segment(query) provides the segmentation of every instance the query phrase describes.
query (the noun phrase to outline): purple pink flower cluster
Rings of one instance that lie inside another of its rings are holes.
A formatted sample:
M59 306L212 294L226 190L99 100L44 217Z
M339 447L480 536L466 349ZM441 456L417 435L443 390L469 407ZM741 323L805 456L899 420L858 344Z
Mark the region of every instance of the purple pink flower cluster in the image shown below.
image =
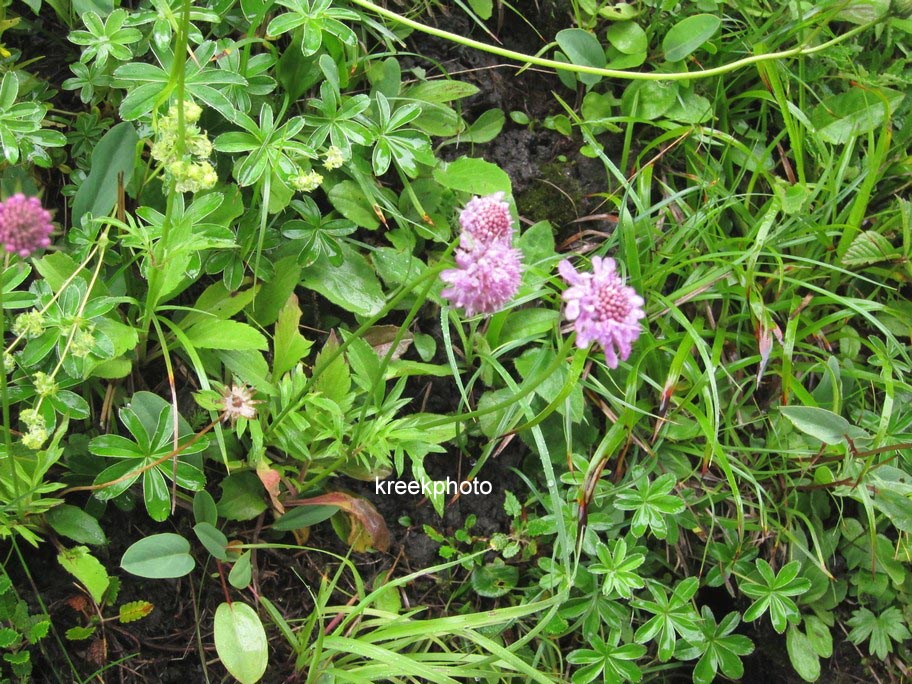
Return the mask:
M19 192L0 203L0 242L8 252L15 253L24 258L29 256L32 252L50 245L50 235L53 230L50 213L42 207L40 201L34 197L27 197Z
M455 255L456 268L443 271L440 278L450 286L441 293L456 306L464 309L467 316L472 316L478 313L491 314L502 308L517 293L521 279L521 252L512 247L512 218L502 192L490 196L473 198L460 213L461 236L460 245Z
M460 245L455 255L456 268L443 271L441 277L449 286L441 294L470 316L480 313L491 314L502 308L517 292L521 278L520 251L512 247L513 224L503 192L485 197L476 197L469 201L459 216L461 230ZM596 341L604 350L607 364L612 369L629 357L633 343L641 332L640 320L645 316L643 299L618 275L614 259L595 256L592 260L592 272L579 273L566 258L558 264L558 271L570 287L563 294L566 318L574 324L577 347L584 348Z

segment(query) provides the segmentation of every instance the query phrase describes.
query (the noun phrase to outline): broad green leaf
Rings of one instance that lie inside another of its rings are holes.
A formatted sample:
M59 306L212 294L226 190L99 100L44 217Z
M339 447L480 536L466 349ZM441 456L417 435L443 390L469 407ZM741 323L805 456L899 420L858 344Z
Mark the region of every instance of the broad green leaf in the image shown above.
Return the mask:
M239 350L247 350L251 349L262 350L268 349L268 342L265 336L250 325L236 321L226 321L213 318L203 320L192 325L185 333L187 339L195 348L204 349Z
M505 122L505 115L502 109L495 109L486 110L460 134L455 142L481 144L492 141L501 131Z
M267 508L262 496L264 492L263 486L256 474L250 471L243 471L228 476L221 482L222 496L217 505L219 515L230 520L244 521L255 518Z
M518 567L507 565L500 563L489 563L475 569L471 576L471 585L478 595L489 598L495 598L505 595L515 587L519 578Z
M123 174L123 181L125 185L130 182L135 162L137 145L139 138L133 125L127 121L114 126L102 137L92 154L89 174L79 188L73 200L71 219L73 225L79 225L82 217L87 211L96 217L108 216L115 204L117 195L117 180L119 174Z
M144 538L131 545L124 554L121 560L121 567L131 574L146 578L155 579L174 578L181 577L191 572L195 566L195 561L190 554L190 543L182 536L172 533L161 533Z
M897 251L886 237L873 230L867 230L860 233L854 238L841 260L843 265L849 267L860 267L882 262L901 259L902 255Z
M826 409L816 407L794 406L783 406L779 408L780 412L800 430L828 445L846 443L846 436L852 439L870 439L869 435L840 416Z
M195 523L206 522L214 526L217 523L218 513L214 499L206 490L196 492L194 496L192 505L193 509Z
M213 525L207 522L200 522L195 525L193 529L198 539L212 556L222 561L228 561L228 556L226 550L228 543L227 537Z
M676 83L670 82L638 81L627 86L622 96L621 103L621 110L625 116L646 120L655 120L662 116L672 108L676 102L678 87Z
M681 61L713 37L721 25L721 18L708 14L698 14L689 16L675 24L668 32L663 41L662 46L666 59L671 62Z
M80 508L67 504L62 504L50 510L45 516L48 523L56 533L82 544L103 545L107 543L106 537L96 518L87 513Z
M848 92L830 96L814 109L810 116L810 120L822 140L834 144L844 144L854 137L868 133L881 127L885 120L885 107L891 116L906 95L902 92L885 88L875 89L855 88Z
M279 312L275 326L272 377L277 379L290 370L310 352L313 343L302 336L299 329L301 313L297 297L292 293Z
M84 546L79 546L74 548L61 550L58 556L58 561L66 570L80 581L88 590L94 602L100 604L110 582L108 574L104 567L96 558L92 556L88 548Z
M334 266L327 255L323 254L303 273L301 283L304 287L318 292L343 309L358 316L372 316L379 312L386 302L382 287L375 272L364 257L353 249L346 241L339 245L344 258L340 266Z
M476 85L452 79L444 79L421 82L405 90L403 97L407 99L413 99L420 102L425 101L436 103L444 103L472 96L478 93L479 89Z
M329 201L340 214L361 227L370 230L376 230L380 224L379 219L373 208L372 202L365 194L358 183L350 180L344 180L333 185L328 192Z
M250 584L252 577L251 550L247 550L235 561L229 573L228 579L230 584L237 589L244 589Z
M498 166L479 158L461 157L442 168L438 167L434 169L433 174L436 181L445 187L454 190L480 195L488 195L500 191L511 194L511 184L509 176Z
M648 46L648 41L646 33L637 23L630 21L615 22L607 30L607 38L611 45L620 52L626 55L633 55L647 52Z
M606 58L604 49L597 38L589 32L579 28L572 28L559 31L554 38L561 49L574 65L602 68L606 66ZM597 83L603 78L599 75L580 73L576 75L581 83L591 86Z
M816 682L821 675L821 667L819 657L815 652L808 638L797 626L793 625L788 628L786 635L787 652L792 665L797 673L807 682Z
M243 684L253 684L259 681L265 672L268 662L268 646L265 631L258 615L251 607L243 603L221 603L216 610L214 622L214 639L217 653L228 672Z
M325 520L329 518L339 510L338 506L324 505L316 506L300 506L294 508L276 520L272 526L274 530L286 531L309 527Z
M493 11L493 0L468 0L469 5L474 13L482 20L487 20L491 18Z

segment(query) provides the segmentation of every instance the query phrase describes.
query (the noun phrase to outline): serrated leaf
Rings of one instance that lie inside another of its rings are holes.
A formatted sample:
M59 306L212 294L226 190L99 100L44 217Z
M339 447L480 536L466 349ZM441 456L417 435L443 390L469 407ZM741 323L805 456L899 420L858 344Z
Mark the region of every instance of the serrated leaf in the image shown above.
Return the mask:
M93 635L96 630L96 626L77 626L67 630L65 633L65 638L70 641L79 641L87 639Z
M0 649L5 649L10 647L14 644L21 638L19 632L14 629L7 627L2 627L0 630Z
M120 606L119 611L119 621L124 624L136 621L146 617L153 611L154 606L150 601L138 600L132 602L126 603Z
M253 327L244 323L229 320L225 321L212 318L203 320L190 326L185 333L187 339L195 348L229 350L268 350L268 342L265 336Z
M866 266L886 261L892 261L902 256L882 234L869 230L862 232L856 236L842 258L842 265L849 267L855 267Z
M63 549L58 555L58 562L84 585L95 602L100 604L109 583L108 573L102 564L96 558L92 556L88 548L84 546L80 546L70 549Z

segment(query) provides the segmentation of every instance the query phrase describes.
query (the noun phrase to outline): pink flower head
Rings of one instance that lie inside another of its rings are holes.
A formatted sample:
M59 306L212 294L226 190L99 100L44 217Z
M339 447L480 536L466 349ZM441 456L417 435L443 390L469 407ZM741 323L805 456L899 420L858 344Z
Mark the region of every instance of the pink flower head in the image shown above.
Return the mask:
M578 273L567 259L561 261L558 266L559 273L570 286L562 295L566 304L565 317L573 323L577 334L576 343L578 347L585 348L593 341L597 341L604 350L607 364L612 369L616 368L619 360L626 360L631 352L631 345L638 337L641 331L639 320L646 316L643 310L644 300L616 274L616 262L611 258L592 257L593 272L589 273Z
M461 212L459 218L463 239L462 243L463 248L470 249L476 244L490 244L494 242L501 242L508 245L512 244L513 223L508 204L504 199L504 192L499 192L483 197L473 197Z
M472 316L478 313L491 314L502 308L517 292L521 279L521 253L507 244L496 242L487 245L476 245L473 250L458 249L455 258L457 268L445 270L441 274L441 279L450 286L442 291L441 295L451 300L454 306L464 308L467 316Z
M26 197L19 192L0 203L0 242L8 252L15 252L24 258L29 256L33 251L51 245L50 235L53 230L50 213L42 207L37 197Z

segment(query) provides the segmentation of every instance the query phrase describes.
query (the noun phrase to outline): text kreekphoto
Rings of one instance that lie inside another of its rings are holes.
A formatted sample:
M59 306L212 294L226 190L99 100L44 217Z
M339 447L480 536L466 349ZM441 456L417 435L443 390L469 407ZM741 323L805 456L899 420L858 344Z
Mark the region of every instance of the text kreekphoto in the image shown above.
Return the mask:
M490 495L493 490L491 482L483 480L461 481L452 480L448 476L446 480L428 481L421 482L415 481L393 480L380 481L379 478L375 478L375 493L386 495L396 494L401 495L407 494L428 496L435 495Z

